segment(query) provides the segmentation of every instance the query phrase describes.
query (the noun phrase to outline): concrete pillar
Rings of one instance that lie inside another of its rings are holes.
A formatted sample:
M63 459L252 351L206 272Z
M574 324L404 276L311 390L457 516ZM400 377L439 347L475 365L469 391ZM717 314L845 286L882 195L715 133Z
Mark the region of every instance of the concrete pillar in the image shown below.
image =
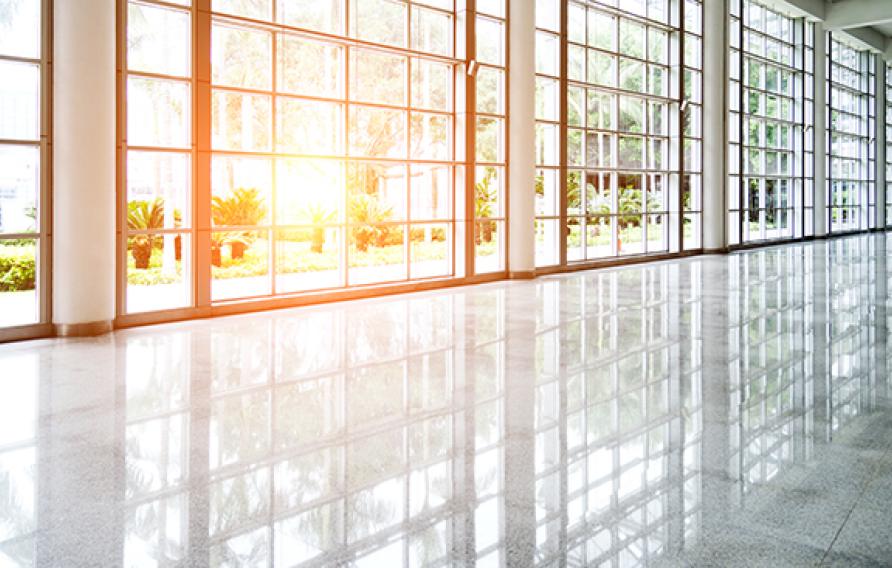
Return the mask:
M877 228L885 228L887 223L886 212L886 130L886 63L881 57L877 57L876 87L876 128L875 132L876 142L876 188Z
M116 73L116 3L112 0L55 1L54 14L53 110L54 114L53 196L53 321L60 335L88 335L110 331L115 314L115 277Z
M510 114L508 119L509 145L509 166L508 170L509 192L508 212L509 218L509 250L508 267L510 278L532 278L535 265L535 238L534 234L535 218L535 2L528 0L510 0L509 49L509 72Z
M815 25L814 55L815 59L814 66L814 131L815 135L814 144L814 236L819 237L825 236L828 232L827 221L827 180L826 176L827 154L827 89L826 62L827 52L826 36L823 26L819 21Z
M727 235L726 226L727 214L726 199L728 130L727 125L728 100L727 96L729 47L728 26L728 8L726 0L714 0L703 3L703 150L703 247L705 251L723 251L727 249Z

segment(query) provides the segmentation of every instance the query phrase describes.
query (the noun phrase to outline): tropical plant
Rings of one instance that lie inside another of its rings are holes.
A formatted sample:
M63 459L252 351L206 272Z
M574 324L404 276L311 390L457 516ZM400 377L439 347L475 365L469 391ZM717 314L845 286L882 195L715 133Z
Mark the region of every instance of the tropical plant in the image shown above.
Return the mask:
M353 240L357 249L362 252L367 251L370 244L383 247L389 233L389 227L381 224L391 218L393 212L392 208L383 206L379 202L376 197L365 193L359 193L351 196L350 207L350 216L353 226L351 230Z
M333 223L336 219L336 211L330 209L317 202L314 202L306 207L303 212L303 216L312 223L311 251L317 253L322 253L325 242L325 225Z
M265 200L257 188L234 188L228 197L214 196L212 200L212 218L215 226L251 227L260 224L266 216L267 212ZM243 231L234 233L228 233L221 239L216 240L212 245L216 244L217 250L221 244L230 244L231 258L240 260L244 255L245 250L254 240L254 234L248 231Z
M32 241L30 246L0 246L0 292L13 291L34 290L36 282L35 261Z
M130 231L141 231L159 229L164 226L164 203L159 197L151 201L139 200L129 202L128 207L127 224ZM148 268L154 246L157 238L150 234L133 235L129 240L130 247L136 268L144 270Z
M475 243L479 245L482 242L492 242L496 222L485 220L493 215L492 206L497 197L497 190L493 185L496 175L496 169L487 166L483 177L475 185L475 219L485 219L477 223L475 230Z

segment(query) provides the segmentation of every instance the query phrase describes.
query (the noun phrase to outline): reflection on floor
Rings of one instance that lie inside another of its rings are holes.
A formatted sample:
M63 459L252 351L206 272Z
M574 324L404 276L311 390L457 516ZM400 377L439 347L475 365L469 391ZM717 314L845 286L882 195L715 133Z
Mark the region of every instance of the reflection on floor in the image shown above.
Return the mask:
M892 560L892 415L887 382L888 249L885 235L831 241L429 293L131 330L96 340L19 343L0 346L0 565L104 566L483 565L489 566L878 565Z

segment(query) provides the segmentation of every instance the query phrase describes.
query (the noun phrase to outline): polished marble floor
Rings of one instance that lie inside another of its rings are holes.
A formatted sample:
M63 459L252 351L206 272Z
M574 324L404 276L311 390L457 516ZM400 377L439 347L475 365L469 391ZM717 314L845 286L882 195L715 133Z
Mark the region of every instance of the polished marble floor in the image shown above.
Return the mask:
M892 404L889 399L887 333L890 241L875 235L504 283L123 331L95 340L26 342L0 346L0 566L293 566L297 565L418 566L892 566Z

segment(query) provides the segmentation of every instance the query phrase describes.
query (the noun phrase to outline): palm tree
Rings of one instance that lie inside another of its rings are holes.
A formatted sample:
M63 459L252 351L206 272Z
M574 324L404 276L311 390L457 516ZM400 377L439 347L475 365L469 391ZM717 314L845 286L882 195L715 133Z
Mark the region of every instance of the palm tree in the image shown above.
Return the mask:
M315 253L322 253L325 242L325 225L335 222L336 212L315 201L304 209L304 216L309 220L313 227L312 232L311 251Z
M127 222L129 230L143 231L162 228L164 224L164 203L159 197L151 201L133 201L128 204L128 211ZM141 234L131 237L130 246L135 263L136 269L148 269L156 238L149 234Z
M235 188L228 197L213 196L212 201L212 215L214 226L220 226L252 227L260 224L266 216L267 210L264 199L257 188ZM231 248L231 259L241 259L244 255L245 249L253 240L252 232L244 231L227 235L222 244L229 244Z

